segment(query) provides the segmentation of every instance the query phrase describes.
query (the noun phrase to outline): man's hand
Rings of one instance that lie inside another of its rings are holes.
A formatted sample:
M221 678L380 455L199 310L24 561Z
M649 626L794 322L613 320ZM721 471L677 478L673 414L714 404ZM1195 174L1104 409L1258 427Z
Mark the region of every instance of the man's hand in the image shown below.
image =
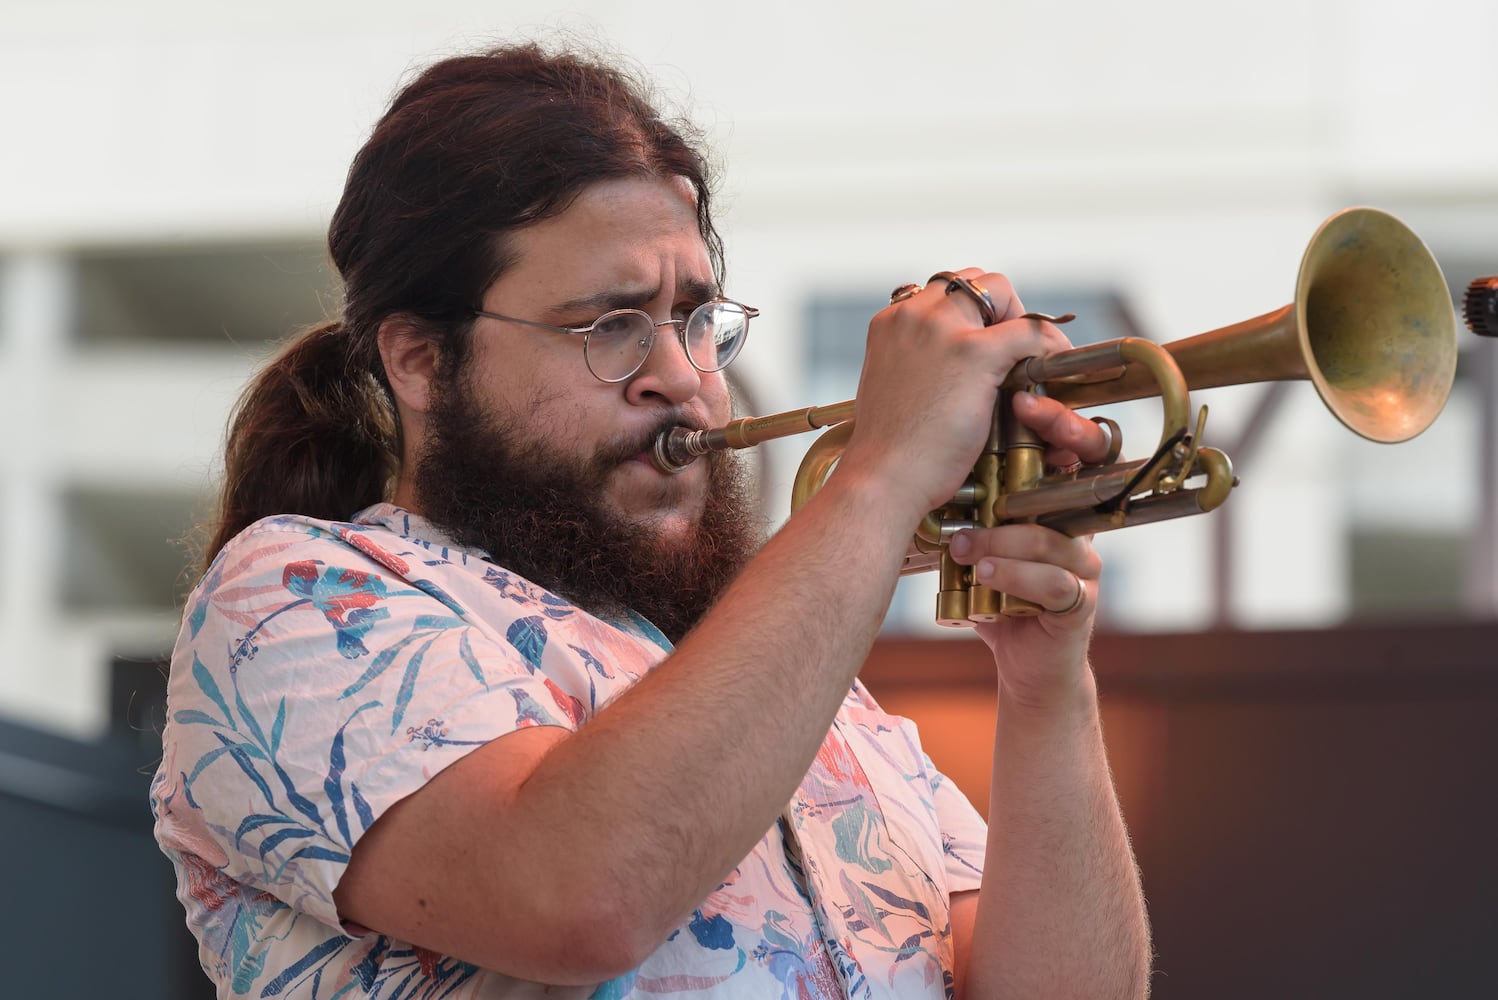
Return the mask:
M1032 617L1005 619L976 627L979 636L993 649L1006 696L1039 708L1054 705L1076 692L1086 670L1086 650L1092 628L1101 562L1088 537L1071 538L1039 525L1017 524L963 532L953 538L949 551L957 562L973 567L975 579L988 587L1036 603L1047 612ZM1014 399L1015 416L1047 442L1046 462L1059 466L1104 460L1109 444L1101 427L1054 400L1021 392Z
M1071 345L1055 324L1024 317L1025 309L1004 275L969 268L959 273L991 297L995 322L985 327L977 302L961 289L949 294L946 281L938 280L882 310L871 322L859 388L856 427L834 474L872 477L911 528L929 511L947 503L969 475L985 443L999 386L1018 360L1065 350ZM1085 442L1057 439L1062 446L1085 446Z

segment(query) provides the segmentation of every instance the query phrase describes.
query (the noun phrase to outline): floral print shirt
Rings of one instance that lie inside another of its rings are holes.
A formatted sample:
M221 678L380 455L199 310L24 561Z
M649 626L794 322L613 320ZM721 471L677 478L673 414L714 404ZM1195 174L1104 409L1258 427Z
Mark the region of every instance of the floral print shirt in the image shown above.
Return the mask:
M644 997L949 997L953 962L948 917L949 894L978 887L986 835L983 821L921 751L912 723L883 713L860 685L854 685L801 788L752 852L638 970L592 987L560 987L515 980L339 920L332 894L360 837L385 810L470 751L519 728L540 725L575 729L667 655L671 645L643 618L605 621L489 562L482 553L457 548L415 514L381 503L343 524L287 515L259 521L227 545L189 598L171 667L163 759L150 790L156 838L176 869L179 897L219 997L343 998Z

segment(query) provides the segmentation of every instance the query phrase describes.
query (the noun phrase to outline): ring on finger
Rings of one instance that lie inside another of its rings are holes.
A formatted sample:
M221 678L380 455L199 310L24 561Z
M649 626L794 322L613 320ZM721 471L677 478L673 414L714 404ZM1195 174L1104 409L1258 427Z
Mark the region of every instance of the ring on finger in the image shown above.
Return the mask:
M889 301L891 305L905 300L913 296L922 290L922 286L912 283L906 283L898 286L890 293Z
M1086 597L1086 589L1085 584L1079 575L1071 573L1076 585L1076 594L1072 602L1065 608L1048 612L1058 617L1070 615L1078 611L1082 606Z
M950 271L944 271L932 276L931 282L939 279L947 281L946 294L950 295L955 290L961 290L976 303L984 326L991 326L998 320L998 313L991 296L988 291L976 282Z

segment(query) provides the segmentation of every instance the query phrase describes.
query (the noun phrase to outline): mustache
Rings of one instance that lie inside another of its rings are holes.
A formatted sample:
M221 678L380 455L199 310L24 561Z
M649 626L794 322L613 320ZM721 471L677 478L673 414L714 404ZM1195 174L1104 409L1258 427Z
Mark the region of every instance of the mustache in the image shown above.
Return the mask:
M603 473L652 450L657 437L678 427L685 427L691 430L708 429L703 421L678 408L663 412L652 427L642 432L622 432L603 441L595 451L591 464L595 472Z
M696 427L705 417L693 415L682 407L659 405L648 413L635 413L634 428L616 427L610 439L587 456L566 453L545 436L523 436L518 413L489 414L453 381L439 384L430 434L414 474L420 511L461 545L485 550L490 561L606 619L634 613L651 622L674 642L679 641L715 601L762 541L763 523L755 513L755 498L733 452L717 452L706 461L707 481L697 522L684 537L670 539L620 516L607 504L609 479L651 446L655 435L678 426ZM676 482L656 484L657 492L687 489Z

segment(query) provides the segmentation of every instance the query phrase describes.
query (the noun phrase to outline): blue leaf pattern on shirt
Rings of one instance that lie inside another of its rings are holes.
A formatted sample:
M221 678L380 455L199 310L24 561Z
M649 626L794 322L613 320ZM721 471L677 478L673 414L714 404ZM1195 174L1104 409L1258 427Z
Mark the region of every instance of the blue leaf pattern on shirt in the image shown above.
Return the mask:
M547 634L543 619L537 615L516 620L506 632L506 638L522 656L529 669L533 672L540 668L542 656L547 642Z

